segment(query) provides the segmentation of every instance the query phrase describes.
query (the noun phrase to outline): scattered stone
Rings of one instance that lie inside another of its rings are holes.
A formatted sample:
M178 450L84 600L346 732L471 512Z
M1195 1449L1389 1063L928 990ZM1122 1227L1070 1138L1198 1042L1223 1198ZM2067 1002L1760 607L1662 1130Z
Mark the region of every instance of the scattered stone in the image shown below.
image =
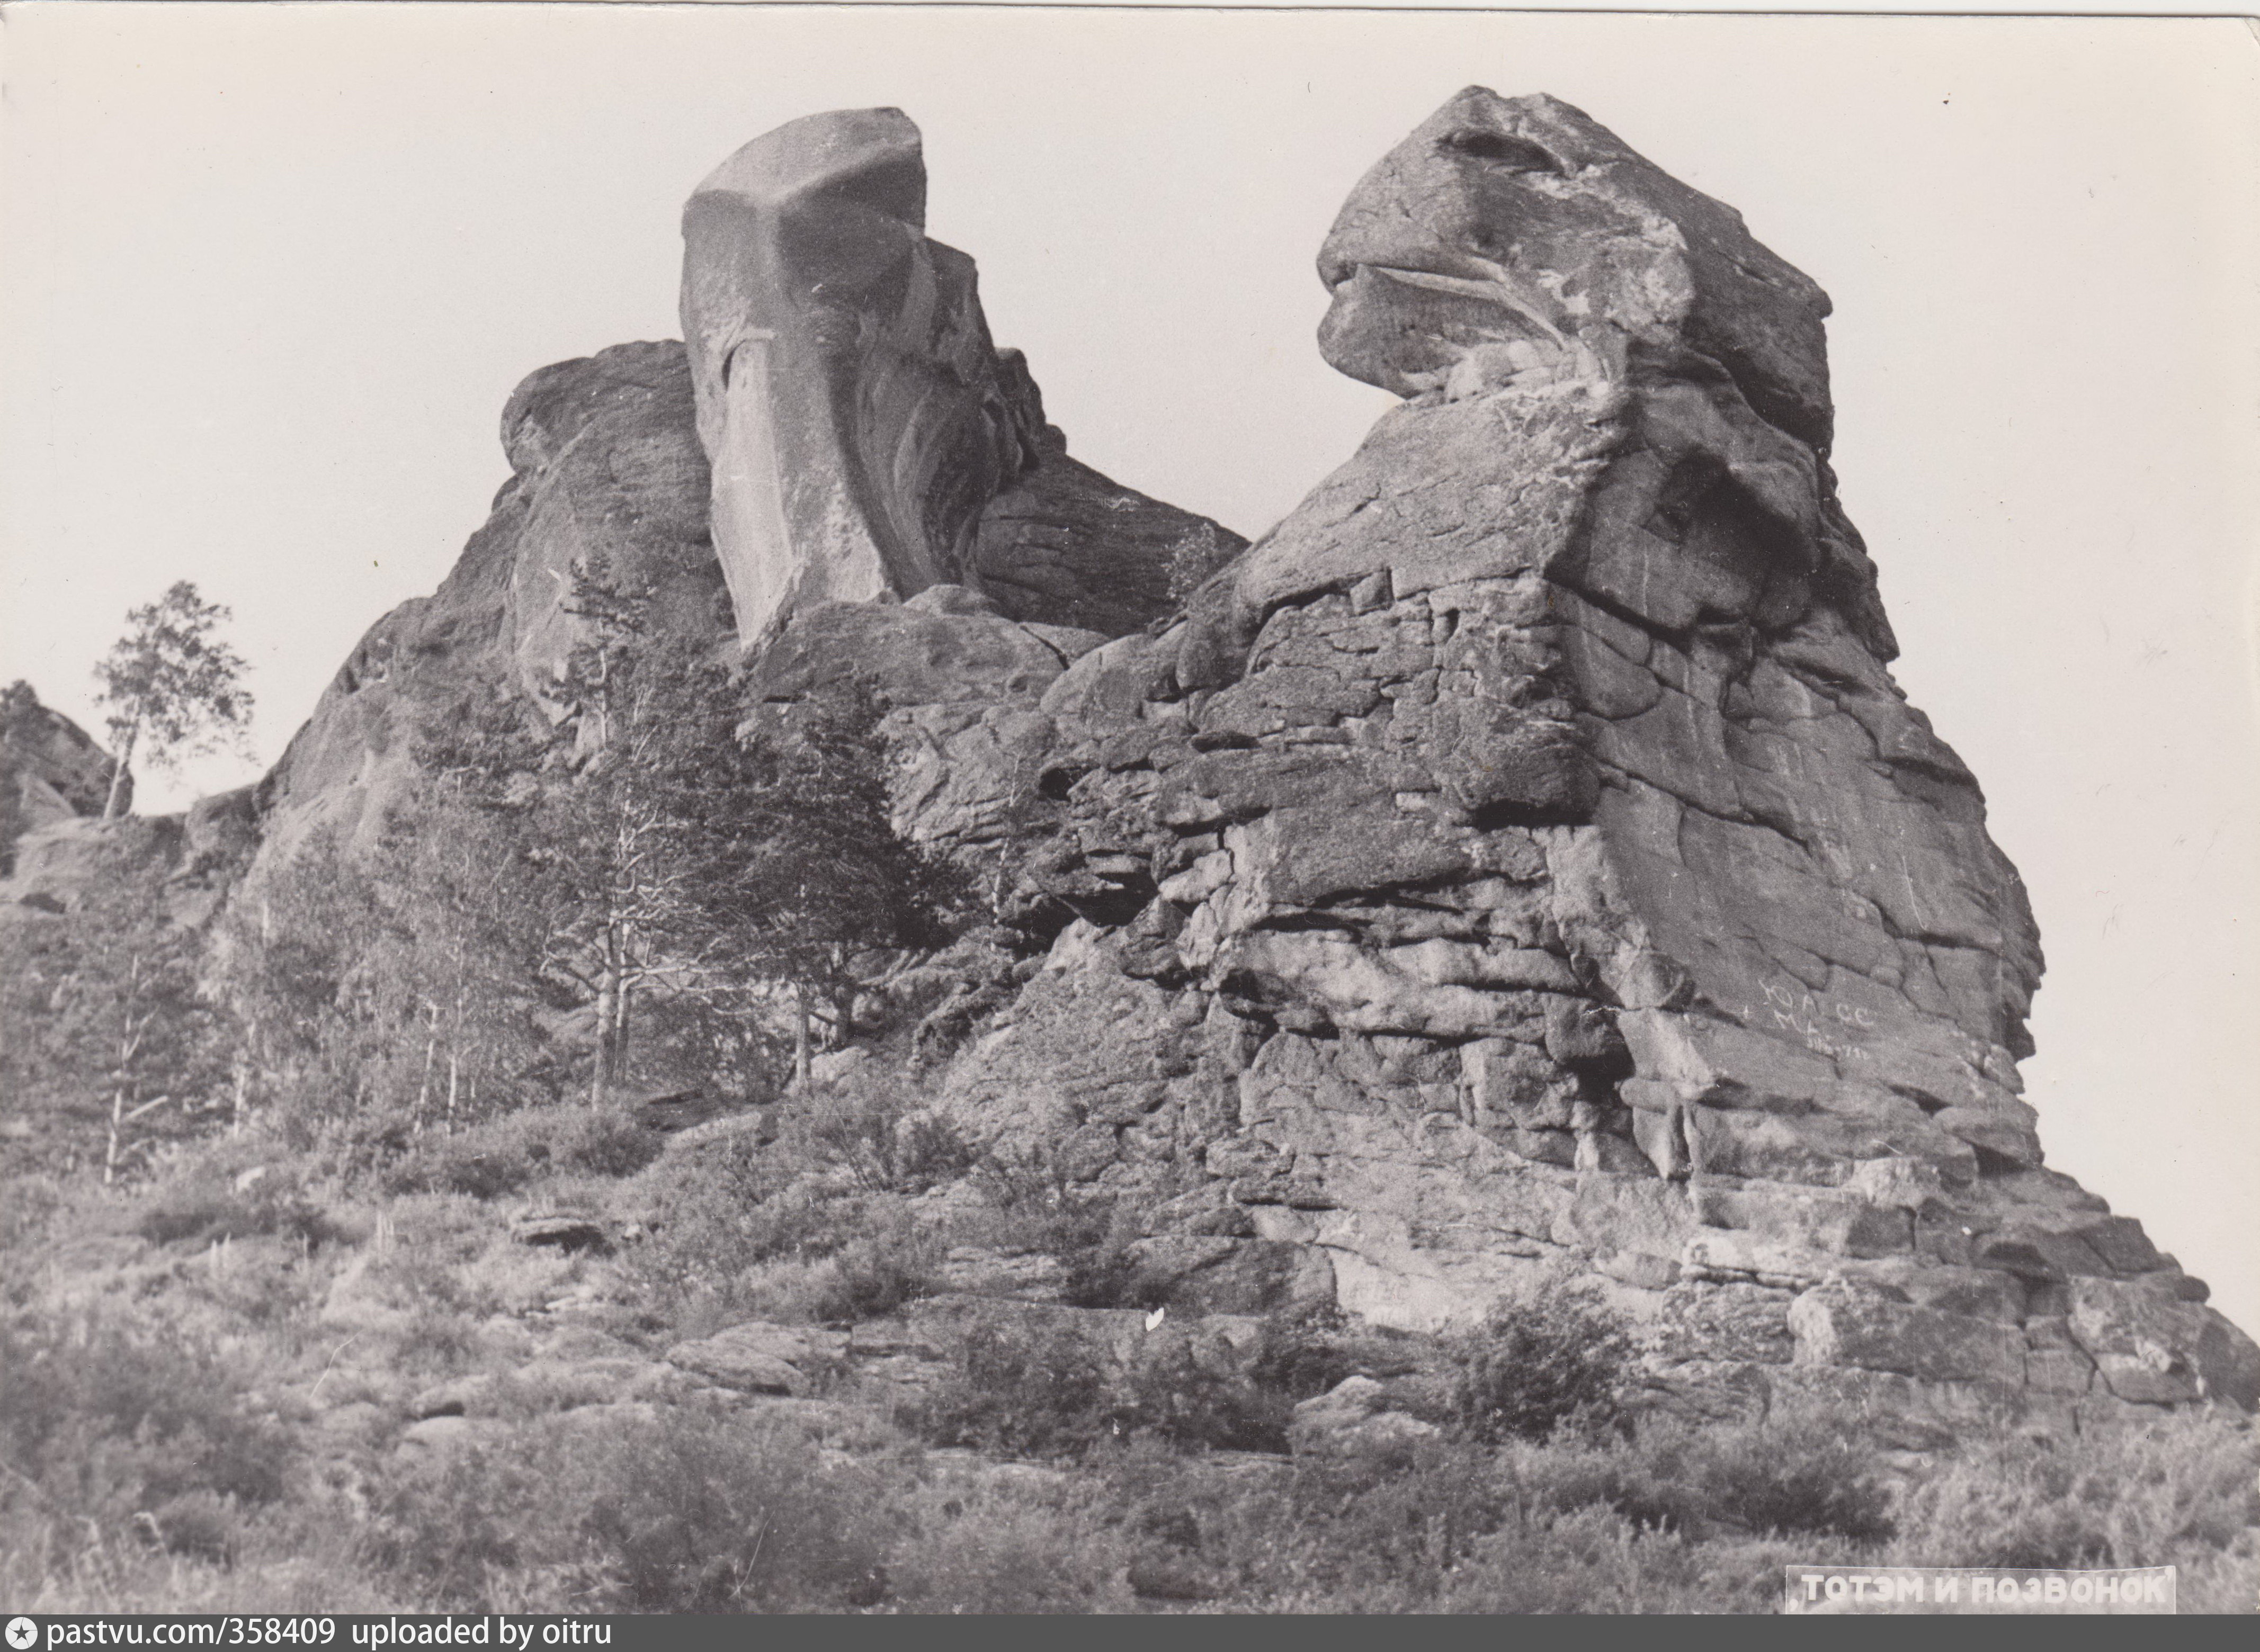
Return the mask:
M512 1426L498 1420L447 1414L430 1417L412 1423L400 1434L397 1449L404 1452L444 1453L493 1447L509 1437Z
M1229 1582L1215 1570L1174 1550L1148 1547L1135 1553L1127 1568L1125 1578L1134 1593L1143 1598L1175 1601L1199 1601L1217 1599L1228 1591Z
M846 1356L849 1340L845 1333L750 1321L702 1340L680 1343L666 1351L668 1362L726 1387L752 1392L799 1397L806 1393L816 1382L836 1371Z
M1326 1393L1297 1404L1289 1429L1290 1448L1298 1456L1343 1457L1397 1455L1440 1436L1441 1430L1434 1424L1405 1413L1383 1409L1388 1397L1384 1385L1370 1378L1353 1375Z
M969 1294L1041 1301L1059 1301L1070 1278L1065 1262L1047 1251L1005 1251L982 1246L953 1246L937 1273L938 1282L948 1291Z
M511 1221L511 1237L519 1244L554 1249L568 1254L592 1253L598 1255L609 1254L612 1244L603 1223L591 1218L569 1214L540 1214L523 1215Z

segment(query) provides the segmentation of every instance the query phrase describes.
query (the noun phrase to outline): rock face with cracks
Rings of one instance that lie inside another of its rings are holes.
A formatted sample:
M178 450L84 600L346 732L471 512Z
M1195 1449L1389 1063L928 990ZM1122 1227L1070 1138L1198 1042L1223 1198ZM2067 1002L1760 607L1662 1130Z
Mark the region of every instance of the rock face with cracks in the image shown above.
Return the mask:
M447 587L376 629L258 797L269 852L313 823L365 824L414 773L402 745L414 716L469 677L535 695L571 641L557 573L597 551L670 593L667 624L736 644L765 714L855 678L887 704L901 828L981 870L997 922L931 965L921 1049L963 1126L1148 1211L1137 1265L1182 1314L1259 1312L1323 1300L1404 1328L1462 1324L1544 1275L1590 1277L1642 1324L1658 1390L1704 1407L1804 1395L1946 1425L2003 1405L2074 1424L2134 1405L2260 1400L2260 1351L2131 1221L2046 1165L2016 1071L2042 958L2021 882L1987 835L1978 783L1896 687L1874 566L1835 497L1822 293L1742 225L1564 103L1470 89L1383 159L1352 193L1320 254L1327 360L1402 397L1349 459L1255 545L1069 461L1019 356L991 345L969 259L926 238L919 134L891 110L813 116L748 145L703 184L686 213L685 348L633 345L535 374L504 417L515 475Z
M1173 557L1219 559L1241 543L1214 524L1134 494L1067 459L1021 355L993 347L977 294L974 260L925 235L926 179L919 128L898 110L822 113L789 124L743 146L699 186L685 211L682 309L704 444L713 462L712 531L742 637L759 637L809 606L909 597L939 583L987 587L1011 616L1126 631L1166 611Z
M1978 784L1896 687L1873 566L1834 496L1821 293L1719 204L1677 183L1566 104L1472 89L1455 98L1357 186L1322 250L1327 360L1405 398L1291 516L1195 592L1175 623L1084 654L1038 697L1052 836L1022 888L1026 922L1072 915L1042 965L949 1069L954 1102L975 1127L1044 1132L1077 1175L1174 1192L1189 1221L1323 1253L1346 1308L1408 1328L1462 1322L1544 1271L1593 1273L1650 1327L1658 1382L1684 1392L1809 1393L1949 1418L1999 1401L2063 1413L2176 1397L2260 1398L2260 1353L2128 1220L2048 1168L2015 1072L2042 957L2020 880L1986 835Z

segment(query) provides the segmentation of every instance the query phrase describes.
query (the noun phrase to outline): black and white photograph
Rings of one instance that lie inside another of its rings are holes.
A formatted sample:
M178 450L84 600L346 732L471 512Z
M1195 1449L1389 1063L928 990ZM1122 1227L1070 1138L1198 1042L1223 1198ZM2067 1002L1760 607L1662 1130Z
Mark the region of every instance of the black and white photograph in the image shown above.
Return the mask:
M2260 25L2241 19L921 4L0 4L0 1611L12 1652L172 1617L213 1644L687 1647L690 1616L2084 1613L2260 1611Z

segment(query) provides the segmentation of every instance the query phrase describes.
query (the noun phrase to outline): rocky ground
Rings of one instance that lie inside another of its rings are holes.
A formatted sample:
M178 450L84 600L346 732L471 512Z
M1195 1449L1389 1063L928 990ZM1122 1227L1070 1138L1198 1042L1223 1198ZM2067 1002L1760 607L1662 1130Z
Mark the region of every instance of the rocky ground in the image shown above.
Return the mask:
M6 1204L4 1589L34 1608L977 1611L1770 1610L1782 1563L1830 1558L1926 1563L2180 1563L2185 1607L2249 1610L2260 1574L2250 1424L2226 1409L2168 1412L2077 1440L2002 1419L1955 1441L1847 1416L1690 1414L1641 1377L1641 1335L1571 1290L1531 1300L1484 1330L1436 1338L1387 1330L1284 1298L1269 1313L1204 1312L1185 1283L1217 1260L1192 1242L1143 1239L1151 1213L1101 1206L919 1123L912 1091L862 1080L670 1134L573 1107L418 1143L359 1164L249 1132L177 1157L143 1186L111 1191L19 1177Z

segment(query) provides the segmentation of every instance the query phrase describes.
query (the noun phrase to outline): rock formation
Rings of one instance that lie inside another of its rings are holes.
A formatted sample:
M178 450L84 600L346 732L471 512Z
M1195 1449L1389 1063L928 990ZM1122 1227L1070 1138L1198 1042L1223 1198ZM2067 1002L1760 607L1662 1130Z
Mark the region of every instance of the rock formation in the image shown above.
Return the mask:
M985 812L909 800L912 828L942 842L1041 837L1017 898L1026 985L976 994L972 1041L947 1072L951 1104L977 1130L1052 1143L1067 1173L1164 1198L1158 1231L1304 1248L1329 1264L1343 1307L1404 1327L1463 1321L1541 1270L1591 1272L1653 1326L1660 1381L1687 1392L1811 1391L1933 1413L2004 1400L2056 1409L2260 1392L2260 1354L2135 1225L2043 1164L2015 1069L2041 956L2021 883L1985 834L1978 785L1896 688L1873 567L1834 498L1820 291L1749 237L1736 214L1668 178L1567 105L1471 89L1453 100L1359 184L1322 252L1327 359L1407 398L1294 513L1196 593L1175 623L1085 652L1047 686L995 698L1015 745L926 795L994 794Z
M916 129L896 110L812 117L747 146L702 185L686 214L685 345L672 341L619 345L535 372L510 397L500 426L512 475L440 590L404 604L370 629L257 794L271 865L321 829L364 845L416 783L415 733L469 692L541 695L585 633L567 606L574 568L604 560L621 581L650 588L662 630L719 644L833 597L891 602L945 582L983 612L1098 639L1138 629L1169 610L1171 578L1207 573L1245 544L1219 525L1121 487L1069 458L1018 353L991 347L969 259L922 236L924 177ZM1057 647L1037 645L1052 671L1064 663ZM1011 673L983 679L992 698Z
M102 815L116 766L115 759L70 719L42 705L29 684L18 682L0 695L0 877L13 869L18 842L25 833L64 822ZM132 780L129 773L120 785L121 808L130 807Z
M726 638L729 617L706 524L707 468L693 425L691 388L682 345L672 342L623 345L535 372L515 390L502 413L501 438L513 473L453 571L433 595L402 603L366 634L258 791L269 863L295 851L315 830L332 830L347 845L373 842L386 810L418 783L412 745L418 729L468 692L517 692L539 699L583 634L568 608L574 567L604 559L621 580L651 587L657 623L691 637Z
M0 697L0 931L17 922L39 922L75 908L88 893L126 867L151 869L161 880L168 917L193 928L215 916L258 844L257 824L248 791L202 799L179 816L103 818L117 761L70 719L40 704L28 684L18 682ZM133 780L129 771L119 787L120 811L130 809Z
M820 603L906 598L941 582L988 589L1008 616L1121 633L1168 610L1172 557L1212 563L1241 543L1213 524L1132 493L1067 459L1021 355L994 348L978 298L973 260L924 235L926 181L919 129L898 110L812 115L748 143L700 184L685 211L683 314L704 445L713 461L712 532L743 638L761 637L792 613Z
M2134 1403L2260 1399L2260 1349L2204 1304L2206 1288L2043 1158L2015 1072L2042 958L2021 882L1986 835L1978 784L1896 687L1874 568L1834 495L1822 294L1718 203L1678 184L1566 104L1470 89L1357 185L1321 253L1327 360L1403 397L1342 466L1254 546L1068 460L1022 361L991 346L969 259L926 238L918 132L895 110L814 116L748 145L701 186L687 213L683 346L630 345L536 374L504 413L513 477L447 584L372 630L257 798L271 856L321 823L363 834L413 777L413 728L468 684L539 695L575 636L560 596L572 564L599 554L662 590L671 627L740 647L755 695L778 710L840 678L862 678L890 707L903 828L985 873L998 919L926 969L924 1049L945 1105L969 1129L1148 1209L1147 1283L1186 1311L1241 1312L1324 1298L1385 1326L1438 1328L1561 1270L1598 1280L1646 1325L1659 1390L1702 1405L1806 1392L1935 1419L2004 1404L2075 1420Z

